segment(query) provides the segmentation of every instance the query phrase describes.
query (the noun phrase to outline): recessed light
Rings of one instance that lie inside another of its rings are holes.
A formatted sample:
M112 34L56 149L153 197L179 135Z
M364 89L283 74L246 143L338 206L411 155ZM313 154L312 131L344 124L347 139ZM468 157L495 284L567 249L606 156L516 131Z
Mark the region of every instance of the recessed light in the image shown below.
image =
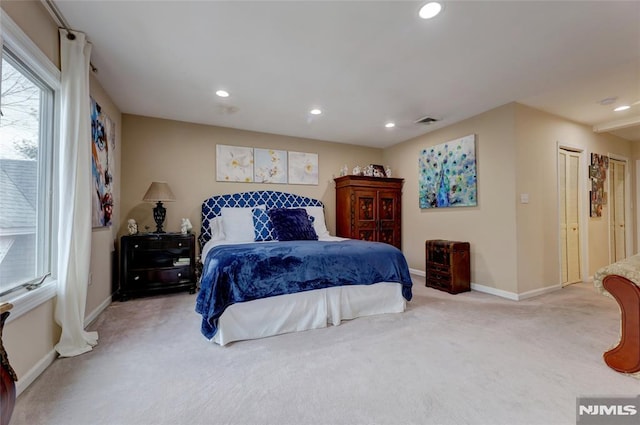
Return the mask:
M624 105L617 107L613 110L616 112L624 111L630 109L630 106L628 105Z
M311 110L310 109L310 113L313 115L318 115L322 114L322 111L320 109L316 108L315 108Z
M395 123L391 122L387 122L385 125L386 128L391 128L395 127Z
M430 2L426 4L420 8L419 13L420 18L425 19L430 19L436 16L441 12L442 8L441 3L433 1L435 2Z
M216 95L220 97L229 97L229 93L227 91L223 90L218 90L217 92L216 90Z

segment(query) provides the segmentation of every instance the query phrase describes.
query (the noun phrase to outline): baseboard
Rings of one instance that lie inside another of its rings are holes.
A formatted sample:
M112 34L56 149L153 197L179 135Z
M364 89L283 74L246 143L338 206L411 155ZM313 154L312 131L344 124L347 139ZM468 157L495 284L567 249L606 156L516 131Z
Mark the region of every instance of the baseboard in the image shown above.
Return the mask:
M554 285L538 289L525 292L517 295L518 296L518 300L522 300L542 295L547 293L554 292L563 288L561 284L556 284L558 285Z
M37 363L23 376L19 377L16 383L16 396L18 396L32 383L55 361L59 354L54 349L48 353Z
M475 283L471 283L471 289L480 292L511 300L518 301L534 297L558 290L563 287L560 285L555 285L526 292L519 294ZM418 269L409 268L410 274L422 277L426 277L426 272Z
M111 295L103 301L100 305L93 310L90 314L85 317L84 324L84 328L86 329L89 325L95 321L102 311L103 311L111 304L112 300L112 295Z
M409 268L410 274L422 277L426 277L426 272L421 270Z

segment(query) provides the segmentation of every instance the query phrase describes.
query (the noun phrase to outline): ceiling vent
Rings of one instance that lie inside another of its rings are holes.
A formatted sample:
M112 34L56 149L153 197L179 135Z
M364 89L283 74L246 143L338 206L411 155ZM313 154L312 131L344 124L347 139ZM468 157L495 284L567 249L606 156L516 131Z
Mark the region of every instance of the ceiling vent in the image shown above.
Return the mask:
M433 118L429 116L425 116L425 117L419 119L414 122L417 124L423 124L428 125L438 121L438 119Z

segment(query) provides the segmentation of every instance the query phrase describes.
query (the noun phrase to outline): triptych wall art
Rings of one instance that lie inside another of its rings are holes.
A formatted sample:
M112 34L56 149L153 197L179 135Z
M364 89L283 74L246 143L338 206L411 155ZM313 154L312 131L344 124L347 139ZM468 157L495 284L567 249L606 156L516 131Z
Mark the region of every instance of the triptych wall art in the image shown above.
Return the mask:
M435 208L469 206L477 206L477 186L475 144L475 133L464 137L431 147L422 150L419 157L419 202L420 208Z
M115 144L115 124L106 114L95 100L91 97L91 125L92 169L93 188L92 193L92 227L102 227L111 226L112 222L113 205L113 170L115 166L114 158Z
M594 153L591 153L591 164L589 167L589 177L591 181L590 202L590 217L602 217L602 207L607 204L607 192L605 192L604 188L609 162L608 156Z
M222 145L216 145L216 180L224 182L243 182L318 185L318 154L280 150Z

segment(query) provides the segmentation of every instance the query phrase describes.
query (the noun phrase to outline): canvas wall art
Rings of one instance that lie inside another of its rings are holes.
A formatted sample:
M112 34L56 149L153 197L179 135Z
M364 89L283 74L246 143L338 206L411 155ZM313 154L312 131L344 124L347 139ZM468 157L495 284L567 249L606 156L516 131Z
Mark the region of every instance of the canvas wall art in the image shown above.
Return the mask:
M419 203L421 209L434 208L472 206L477 205L477 186L475 144L475 134L464 137L431 147L422 150L419 157Z
M601 217L602 213L603 205L606 205L607 201L606 193L604 187L609 161L608 156L594 153L591 153L591 164L589 167L589 177L591 181L590 202L590 217Z
M111 226L114 203L113 198L113 172L115 165L114 161L115 139L115 124L106 114L98 103L91 97L91 127L92 161L92 177L93 181L92 200L92 227L102 227Z
M244 147L221 145L216 145L216 180L224 182L253 182L253 169L254 161L253 148L249 147Z
M314 153L305 153L288 151L289 182L291 184L299 184L318 185L318 154Z
M287 179L288 175L287 170L287 151L281 150L254 148L254 182L259 183L287 183Z

